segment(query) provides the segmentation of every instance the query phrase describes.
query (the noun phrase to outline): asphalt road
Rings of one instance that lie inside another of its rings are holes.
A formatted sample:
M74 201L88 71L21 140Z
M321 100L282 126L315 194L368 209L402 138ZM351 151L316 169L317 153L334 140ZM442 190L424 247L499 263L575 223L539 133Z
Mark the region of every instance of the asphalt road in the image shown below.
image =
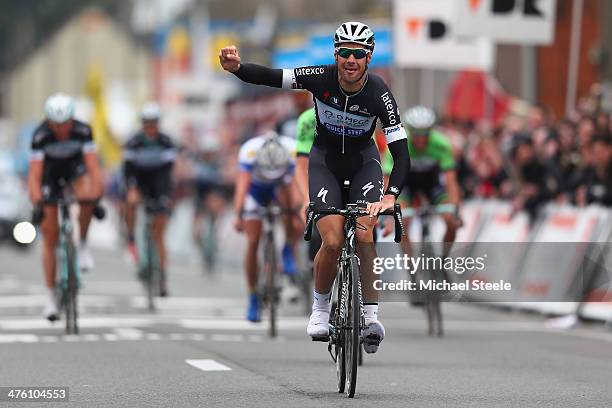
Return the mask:
M473 305L445 304L446 336L440 339L426 337L422 312L399 303L381 304L381 316L387 335L377 355L365 355L365 363L359 370L356 399L351 400L336 392L335 369L324 344L311 342L305 333L306 320L301 304L284 303L278 339L267 339L265 322L254 325L243 320L246 300L240 263L240 244L233 244L222 253L223 268L213 279L203 274L196 259L175 258L170 271L171 298L160 300L157 314L146 313L142 291L122 253L110 250L95 251L97 269L84 277L85 285L81 293L81 333L76 336L64 336L61 323L50 324L40 318L43 299L39 248L24 253L7 247L0 248L0 386L69 386L70 403L0 403L0 406L138 407L143 406L204 407L319 407L323 406L344 407L569 407L609 407L612 401L612 334L601 325L588 325L565 331L549 329L541 317L495 310Z

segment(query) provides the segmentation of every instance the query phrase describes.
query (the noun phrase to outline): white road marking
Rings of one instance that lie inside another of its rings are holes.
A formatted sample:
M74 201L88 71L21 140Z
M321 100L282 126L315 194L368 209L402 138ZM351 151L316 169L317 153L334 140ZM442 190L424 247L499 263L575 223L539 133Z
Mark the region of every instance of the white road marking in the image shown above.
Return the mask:
M185 362L190 365L203 371L231 371L231 368L217 362L217 361L210 359L186 359Z
M183 328L192 329L232 330L257 331L268 331L268 325L266 321L259 324L255 324L242 319L231 320L226 318L222 319L180 319L177 324ZM280 330L305 330L307 323L307 318L293 318L283 318L278 321L277 326Z
M105 341L115 341L119 340L119 336L117 334L111 333L107 333L103 334Z
M0 334L0 343L18 343L20 342L25 343L35 343L39 341L39 337L33 334Z
M185 334L181 333L172 333L169 335L169 339L173 341L176 341L185 340Z
M212 341L227 342L240 342L244 341L244 337L242 335L238 334L213 334L209 337Z
M202 341L206 339L206 337L204 334L200 333L193 333L189 336L190 340L198 341Z
M63 335L62 340L65 342L78 342L81 340L80 336L76 335L72 334L74 335Z
M115 328L114 331L119 337L119 339L124 340L140 340L143 336L144 335L143 331L133 328Z
M156 341L157 340L161 340L161 336L157 333L146 333L145 338L148 340Z
M59 341L59 337L58 336L48 335L43 335L45 336L40 336L40 338L41 342L48 343L54 343Z
M81 336L83 341L93 342L101 340L100 335L96 334L85 334Z
M79 320L79 327L82 328L128 327L146 327L154 324L154 320L149 318L115 317L81 317ZM37 318L17 319L6 319L0 320L0 330L57 330L58 326L50 323L38 317Z

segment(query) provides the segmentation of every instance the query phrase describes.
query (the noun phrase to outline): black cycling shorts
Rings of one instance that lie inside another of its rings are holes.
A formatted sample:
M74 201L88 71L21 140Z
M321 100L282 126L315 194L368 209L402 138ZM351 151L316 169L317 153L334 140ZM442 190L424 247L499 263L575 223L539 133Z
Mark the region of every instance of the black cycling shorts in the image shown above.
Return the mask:
M63 187L60 184L60 182L71 183L86 173L86 169L82 159L72 159L74 160L54 161L45 161L43 164L42 191L44 204L56 204L58 200L61 196Z
M407 181L402 193L402 199L406 199L409 204L413 204L414 199L420 195L424 195L431 204L439 204L447 198L446 189L442 181L440 172L436 170L437 171L418 172L410 171L408 174Z
M353 151L343 154L334 150L327 150L314 144L310 152L309 165L309 195L311 200L317 208L324 208L328 207L343 208L349 203L366 207L367 203L377 202L382 199L384 185L379 153L373 142L360 151ZM351 183L347 194L343 187L346 179Z
M172 189L171 180L171 174L169 170L165 168L160 170L146 171L135 171L128 177L127 182L128 186L134 186L138 188L142 198L152 200L156 205L152 208L153 212L166 213L170 213L171 193Z

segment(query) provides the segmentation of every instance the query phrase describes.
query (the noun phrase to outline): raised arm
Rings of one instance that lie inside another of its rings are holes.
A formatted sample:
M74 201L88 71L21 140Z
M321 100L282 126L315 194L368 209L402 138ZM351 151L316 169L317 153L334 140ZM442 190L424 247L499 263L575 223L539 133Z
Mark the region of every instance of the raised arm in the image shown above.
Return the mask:
M245 63L241 63L241 59L236 46L223 47L219 54L220 63L224 70L232 73L245 82L260 85L264 85L279 88L283 87L283 69L274 69L255 64Z

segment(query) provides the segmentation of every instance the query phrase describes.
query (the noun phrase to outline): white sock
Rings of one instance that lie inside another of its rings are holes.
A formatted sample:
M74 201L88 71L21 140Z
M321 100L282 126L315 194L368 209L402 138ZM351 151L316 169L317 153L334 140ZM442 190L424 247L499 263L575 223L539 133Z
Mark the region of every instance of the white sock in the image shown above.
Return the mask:
M47 288L47 293L49 301L55 303L56 301L56 296L55 289L49 288Z
M327 293L322 294L315 291L317 290L313 290L313 305L312 309L315 310L322 310L329 311L330 309L330 297L331 291Z
M365 319L372 320L378 320L377 316L378 314L378 304L364 304L364 314Z

